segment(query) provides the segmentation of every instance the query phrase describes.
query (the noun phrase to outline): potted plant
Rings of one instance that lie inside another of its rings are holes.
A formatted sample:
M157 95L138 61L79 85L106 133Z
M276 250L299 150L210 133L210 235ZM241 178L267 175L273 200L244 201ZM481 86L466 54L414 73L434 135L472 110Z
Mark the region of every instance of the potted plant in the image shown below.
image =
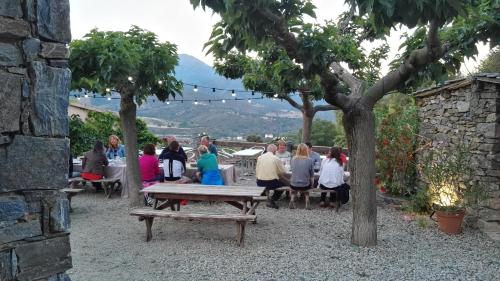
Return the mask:
M476 206L481 199L484 198L484 189L478 182L474 180L474 166L471 162L471 155L468 146L461 144L453 147L442 147L429 149L423 159L420 171L427 186L428 193L433 209L431 217L436 214L439 229L448 234L457 234L461 232L461 226L467 207L471 207Z

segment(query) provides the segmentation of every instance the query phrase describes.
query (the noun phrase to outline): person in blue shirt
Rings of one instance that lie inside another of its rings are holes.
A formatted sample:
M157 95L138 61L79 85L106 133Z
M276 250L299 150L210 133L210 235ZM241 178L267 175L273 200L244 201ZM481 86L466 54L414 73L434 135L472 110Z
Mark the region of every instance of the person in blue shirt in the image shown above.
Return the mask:
M219 170L216 156L213 154L208 152L208 148L202 144L198 149L200 156L198 162L197 160L197 165L198 169L197 176L200 180L201 184L208 185L224 185L223 179Z
M118 157L121 158L125 157L125 149L124 145L122 145L119 138L115 135L110 135L108 139L108 147L106 151L106 155L108 159L113 159Z

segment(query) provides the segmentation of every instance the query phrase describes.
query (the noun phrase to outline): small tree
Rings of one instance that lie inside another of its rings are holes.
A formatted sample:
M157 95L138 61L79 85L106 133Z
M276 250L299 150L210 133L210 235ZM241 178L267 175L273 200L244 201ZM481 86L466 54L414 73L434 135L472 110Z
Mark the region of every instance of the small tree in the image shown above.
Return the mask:
M77 89L83 89L108 94L113 91L119 93L121 98L119 115L126 148L126 154L127 174L130 185L129 195L131 206L139 206L142 201L138 192L142 184L139 171L137 143L137 134L136 115L137 105L141 105L150 96L155 96L161 101L180 93L182 88L181 82L177 81L174 76L174 68L178 62L176 46L168 42L161 43L155 34L134 26L127 32L101 32L94 29L81 40L76 40L70 43L71 54L70 59L70 66L73 75L72 88Z
M496 73L500 72L500 48L498 47L496 48L491 50L487 57L482 60L479 65L477 71L481 73Z

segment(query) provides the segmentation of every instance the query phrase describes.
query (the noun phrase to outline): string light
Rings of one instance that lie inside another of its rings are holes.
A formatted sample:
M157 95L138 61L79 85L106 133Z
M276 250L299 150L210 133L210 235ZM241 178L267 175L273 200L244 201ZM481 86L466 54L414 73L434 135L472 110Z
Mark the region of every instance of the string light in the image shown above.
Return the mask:
M193 90L194 92L198 92L198 88L197 85L194 85L194 89Z
M168 101L165 103L168 105L171 103Z
M248 99L248 103L251 103L251 99Z
M231 94L234 98L236 95L235 90L232 90L231 93L233 94Z
M198 101L195 101L194 104L197 105L198 105Z
M220 102L225 103L226 101L224 99Z
M133 79L130 75L128 78L128 82L129 80L130 82L134 80Z
M77 96L77 100L80 100L81 99L79 95Z
M159 80L158 83L160 85L164 84L163 83L163 81Z
M107 100L110 101L111 101L111 97L108 97Z
M87 98L89 97L87 93L85 93L84 97Z
M110 93L109 92L112 90L110 88L106 88L106 92Z
M274 98L277 98L278 96L277 92L275 95L274 93Z

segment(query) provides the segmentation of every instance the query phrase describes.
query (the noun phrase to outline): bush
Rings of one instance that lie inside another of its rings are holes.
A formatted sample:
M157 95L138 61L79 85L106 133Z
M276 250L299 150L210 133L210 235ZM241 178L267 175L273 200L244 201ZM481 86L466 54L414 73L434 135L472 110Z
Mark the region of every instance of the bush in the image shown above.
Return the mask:
M261 137L257 135L250 135L246 137L246 140L249 142L253 142L262 143L263 141Z

